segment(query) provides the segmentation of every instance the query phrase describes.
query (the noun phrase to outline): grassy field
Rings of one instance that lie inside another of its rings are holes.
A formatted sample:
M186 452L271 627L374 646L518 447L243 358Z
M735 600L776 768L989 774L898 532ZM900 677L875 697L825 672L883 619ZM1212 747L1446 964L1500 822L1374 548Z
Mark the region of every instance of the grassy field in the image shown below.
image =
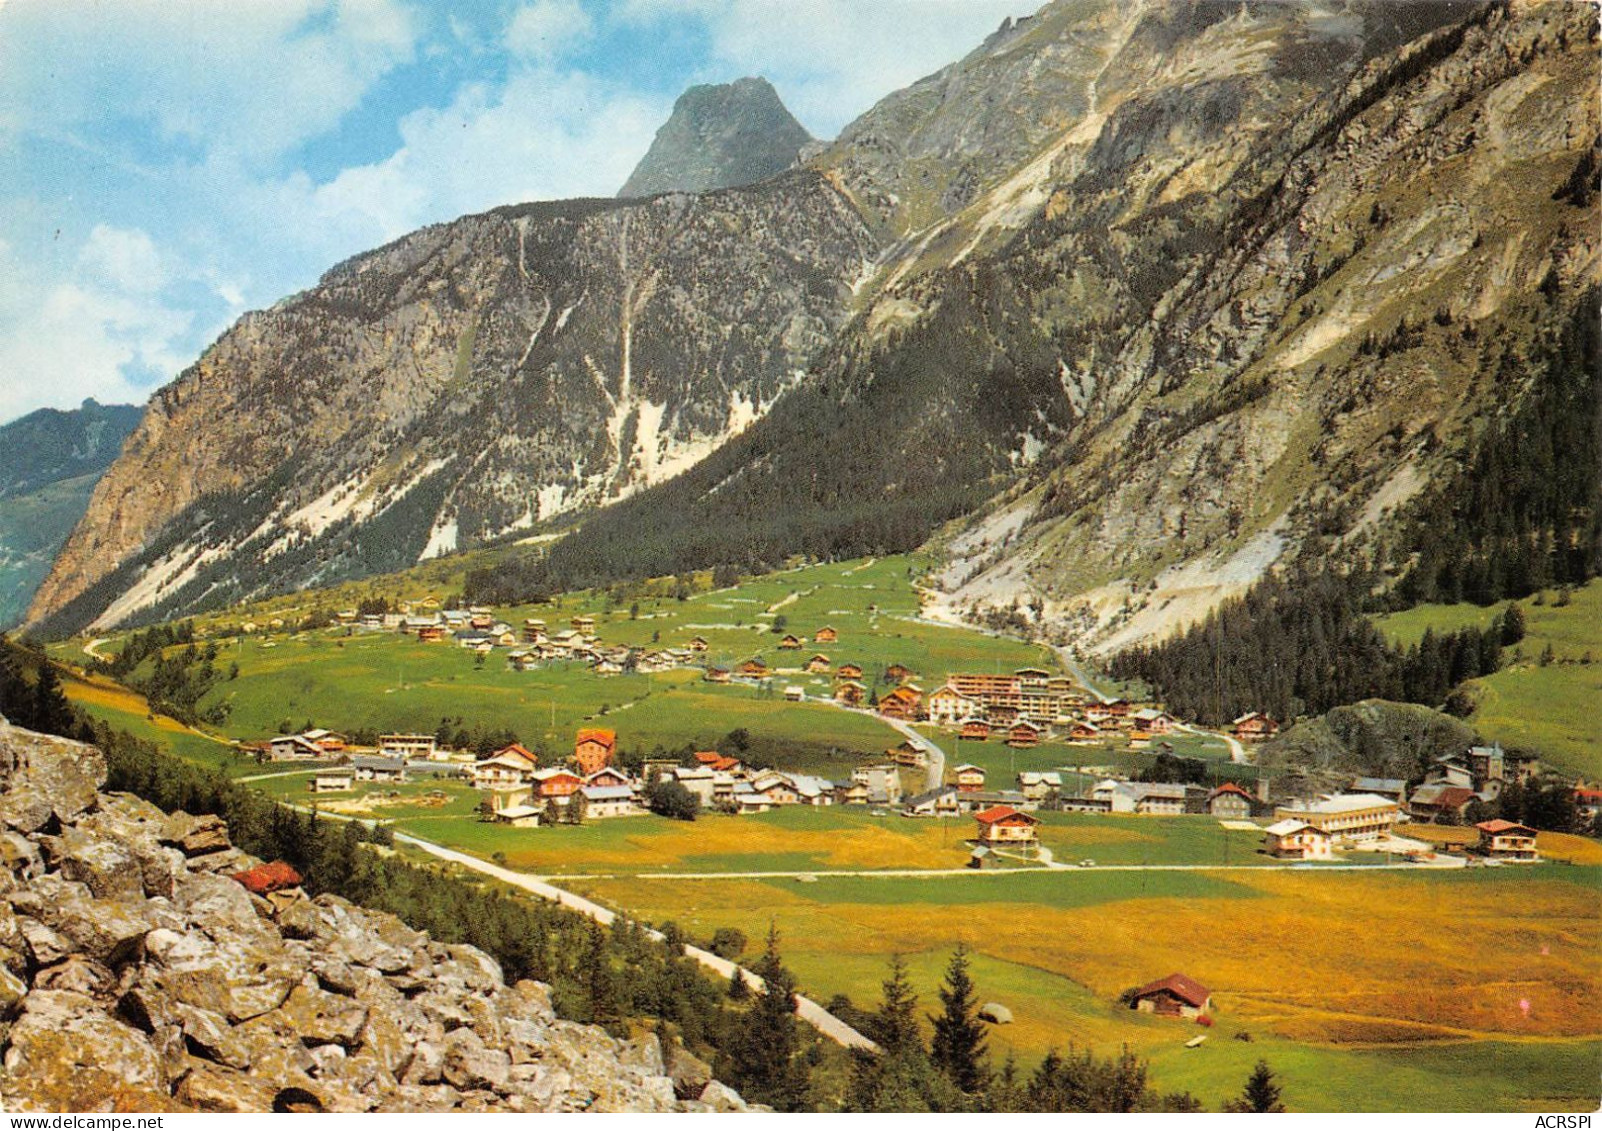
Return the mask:
M1530 600L1519 602L1526 618L1527 633L1501 671L1475 682L1483 689L1480 704L1469 721L1488 739L1539 751L1553 766L1589 780L1602 778L1602 729L1593 706L1602 700L1602 583L1594 582L1572 593L1569 604L1558 607L1555 593L1548 591L1541 606ZM1375 620L1390 639L1399 643L1415 643L1429 627L1439 633L1469 627L1485 628L1506 606L1483 608L1471 604L1422 606ZM1543 667L1537 660L1550 644L1555 661Z
M979 877L692 880L634 879L571 881L569 885L658 922L672 919L699 935L727 924L759 938L773 922L806 990L823 1000L842 992L861 1004L874 1001L889 953L905 954L927 1005L951 946L964 940L978 952L975 971L980 997L1008 1005L1016 1023L991 1030L994 1053L1015 1052L1023 1065L1071 1042L1109 1055L1124 1043L1149 1060L1158 1087L1190 1089L1212 1108L1234 1093L1260 1055L1280 1074L1291 1107L1301 1110L1475 1110L1596 1106L1602 978L1595 961L1599 939L1598 868L1551 868L1447 873L1238 871L1226 873L1025 872ZM1220 1021L1199 1051L1182 1048L1196 1027L1133 1014L1115 1003L1121 989L1182 970L1214 989Z
M778 672L767 687L707 685L695 670L599 677L581 664L556 663L528 673L512 671L502 650L480 663L466 650L392 634L330 629L225 637L219 664L239 664L239 677L215 687L199 706L228 705L227 735L254 740L309 722L339 730L435 729L442 719L516 732L527 745L548 752L565 751L577 726L599 722L616 728L626 748L709 746L738 727L778 751L781 765L836 776L900 740L893 729L870 717L820 703L786 704L782 688L799 683L811 697L828 698L832 680L798 671L817 652L865 667L870 686L892 662L909 666L930 689L953 671L1001 671L1054 661L1045 647L917 621L918 599L910 580L921 566L905 557L814 566L748 580L735 589L697 593L682 601L663 596L613 607L605 594L575 593L545 605L496 610L498 616L519 627L524 617L539 617L556 630L580 613L597 617L597 633L605 644L683 646L695 635L708 640L707 662L728 665L759 655ZM779 650L779 622L808 641L800 651ZM339 591L341 599L383 592L381 580ZM841 636L833 645L813 645L810 637L827 625ZM58 659L81 660L76 642L56 646ZM418 586L410 573L390 597ZM101 650L114 652L120 641L112 639ZM220 631L225 621L201 622Z
M71 701L95 717L138 738L154 743L192 762L221 770L231 776L241 776L261 772L261 768L226 743L205 736L166 716L152 714L144 698L106 679L99 677L85 678L67 675L62 678L63 690Z

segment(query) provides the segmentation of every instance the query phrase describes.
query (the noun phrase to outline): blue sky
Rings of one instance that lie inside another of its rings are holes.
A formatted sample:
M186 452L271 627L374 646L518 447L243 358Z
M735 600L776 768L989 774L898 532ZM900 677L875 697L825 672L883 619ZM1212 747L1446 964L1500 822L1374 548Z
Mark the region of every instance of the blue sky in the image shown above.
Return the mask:
M515 201L615 193L687 85L764 74L814 136L830 137L879 98L968 52L1007 16L1031 12L1032 0L492 0L457 5L413 0L0 0L0 422L43 406L140 401L183 369L238 316L310 285L331 264L425 224Z

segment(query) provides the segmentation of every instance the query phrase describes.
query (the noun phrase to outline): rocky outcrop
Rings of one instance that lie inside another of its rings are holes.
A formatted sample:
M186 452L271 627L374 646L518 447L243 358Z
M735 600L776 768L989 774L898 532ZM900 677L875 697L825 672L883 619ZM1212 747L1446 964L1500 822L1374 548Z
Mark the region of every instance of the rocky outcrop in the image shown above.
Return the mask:
M622 1042L597 1028L556 1019L546 986L529 980L507 985L495 960L475 947L441 943L399 921L327 893L313 898L286 882L292 874L240 853L215 817L170 816L131 795L101 793L106 764L95 748L10 727L0 719L0 1028L0 1101L11 1112L511 1111L515 1112L748 1110L743 1101L677 1048L665 1056L654 1034Z
M681 471L759 418L802 374L845 322L855 280L877 247L850 201L819 174L799 171L744 189L623 201L581 201L513 206L425 229L336 267L315 288L239 320L198 361L156 395L39 590L29 616L35 622L72 606L52 627L74 627L150 609L173 614L266 592L389 570L620 498Z
M795 164L799 152L813 140L805 129L789 112L768 80L748 76L729 84L692 86L679 97L667 122L658 131L648 151L617 195L621 197L636 197L668 192L697 192L751 184L778 175Z

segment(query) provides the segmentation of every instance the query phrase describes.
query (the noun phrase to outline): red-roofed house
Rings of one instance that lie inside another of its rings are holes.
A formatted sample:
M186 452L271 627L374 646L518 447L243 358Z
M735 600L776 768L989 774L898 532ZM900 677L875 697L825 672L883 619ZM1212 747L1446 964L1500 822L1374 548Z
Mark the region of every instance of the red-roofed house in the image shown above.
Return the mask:
M997 805L974 814L978 829L976 840L983 845L1036 845L1038 841L1036 826L1040 823L1037 818L1005 805Z
M1211 991L1196 981L1180 973L1176 973L1136 989L1130 996L1130 1008L1145 1012L1150 1012L1162 1016L1176 1016L1194 1019L1207 1012L1211 1004Z
M1252 795L1234 782L1227 782L1210 792L1207 799L1208 812L1212 815L1221 818L1244 819L1251 816L1253 801Z
M588 776L611 763L616 747L616 734L613 730L601 728L581 728L576 735L574 758L582 775Z
M1517 823L1501 819L1479 822L1476 826L1480 835L1478 851L1493 859L1533 862L1539 859L1536 847L1536 830Z

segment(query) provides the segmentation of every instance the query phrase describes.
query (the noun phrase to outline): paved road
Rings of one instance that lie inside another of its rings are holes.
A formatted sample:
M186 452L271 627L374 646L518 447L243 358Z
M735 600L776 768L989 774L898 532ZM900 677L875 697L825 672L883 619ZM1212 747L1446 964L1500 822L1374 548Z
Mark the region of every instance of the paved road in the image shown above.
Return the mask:
M824 703L839 709L864 715L890 726L909 739L923 746L928 752L925 790L935 789L944 784L946 753L931 738L919 732L908 723L883 716L874 711L851 707L830 698L809 699L810 702Z
M543 878L509 870L481 859L402 832L394 832L394 839L444 860L458 864L567 907L608 926L616 919L615 913L601 905L551 884ZM848 1048L861 1048L878 1051L875 1043L810 999L797 994L797 1016L827 1037ZM726 979L732 979L736 964L700 948L686 945L684 954ZM319 816L341 821L354 821L370 828L377 822L372 819L318 811ZM755 990L763 989L764 979L747 969L741 968L746 982ZM286 807L303 813L313 811L304 806L284 802ZM647 929L649 935L660 942L664 938L659 931Z
M682 881L693 880L721 880L823 878L847 878L868 880L888 878L989 877L1015 875L1025 871L1046 871L1060 875L1087 875L1106 872L1261 872L1292 870L1325 872L1332 871L1417 870L1424 868L1448 866L1410 863L1362 864L1331 863L1327 864L1277 863L1245 864L1099 864L1087 867L1041 859L1041 869L976 869L965 867L930 869L690 872L686 873L583 873L562 875L563 880L601 880L618 879Z
M604 925L610 925L616 917L614 912L594 902L555 886L540 878L500 867L477 858L404 833L395 833L395 841L411 845L439 858L464 866L560 904L585 915ZM797 1015L824 1035L844 1046L878 1050L873 1042L810 999L797 994ZM725 979L732 979L737 965L698 947L685 946L685 954ZM756 990L762 989L763 981L758 975L742 968L745 980ZM648 934L658 940L663 939L661 933L649 929Z
M318 772L321 767L266 773L239 777L233 780L239 783L249 783L278 778L312 775Z

